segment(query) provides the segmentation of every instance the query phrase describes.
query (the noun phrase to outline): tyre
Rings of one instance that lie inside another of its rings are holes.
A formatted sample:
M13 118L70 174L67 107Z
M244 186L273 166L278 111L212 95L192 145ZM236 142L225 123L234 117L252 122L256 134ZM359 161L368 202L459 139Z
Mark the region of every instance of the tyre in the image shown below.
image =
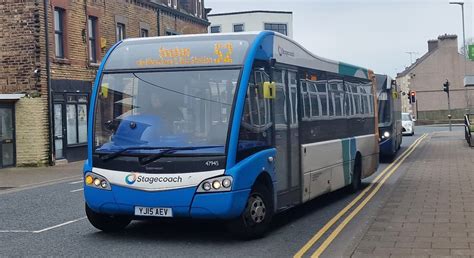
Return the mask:
M131 218L126 216L115 216L104 214L98 213L89 208L86 203L85 208L87 217L90 223L96 228L105 232L114 232L119 231L123 229L131 222Z
M469 142L468 142L470 147L474 147L474 141L473 143L474 140L474 136L473 138L472 133L469 137Z
M264 185L260 183L254 186L254 187L249 195L244 211L239 217L229 222L228 227L229 231L238 237L244 239L254 239L263 237L268 230L274 213L273 201L272 194L268 188Z
M349 186L349 191L352 193L354 193L360 190L362 184L361 181L361 173L362 175L361 162L360 157L357 157L354 164L354 170L352 180L350 185Z

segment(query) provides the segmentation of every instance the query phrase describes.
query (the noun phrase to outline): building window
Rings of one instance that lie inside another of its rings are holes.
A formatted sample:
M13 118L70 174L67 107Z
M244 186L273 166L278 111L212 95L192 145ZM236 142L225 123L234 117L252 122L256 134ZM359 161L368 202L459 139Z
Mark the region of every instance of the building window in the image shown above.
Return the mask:
M179 33L175 32L176 31L166 30L166 36L179 35Z
M125 24L121 23L117 23L116 26L116 33L117 41L121 41L121 40L125 39L126 36L125 31Z
M86 95L67 95L66 111L67 141L67 145L82 144L87 143L87 105L88 101Z
M64 58L65 57L64 50L64 16L65 10L60 8L55 8L54 11L54 23L55 43L55 53L56 57L60 58Z
M211 26L210 31L211 29L211 33L220 33L221 31L221 26Z
M264 25L264 29L267 30L269 30L281 33L281 34L288 35L287 32L287 24L269 23L265 23Z
M140 31L140 37L148 37L149 35L149 33L147 29L143 29L143 27Z
M89 16L88 19L88 33L89 53L89 58L90 62L95 63L97 62L97 34L96 36L97 28L97 17Z
M243 32L244 30L244 24L234 24L233 27L233 31L236 32Z

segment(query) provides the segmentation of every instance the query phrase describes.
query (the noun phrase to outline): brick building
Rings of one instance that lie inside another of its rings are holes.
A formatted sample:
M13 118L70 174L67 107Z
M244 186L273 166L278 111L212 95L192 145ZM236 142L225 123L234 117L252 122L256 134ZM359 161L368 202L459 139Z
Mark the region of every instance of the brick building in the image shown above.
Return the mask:
M402 108L403 112L411 112L421 122L433 123L437 121L442 122L446 122L448 114L447 94L443 90L443 83L448 79L450 83L450 90L451 112L453 119L461 120L467 109L474 107L474 88L464 87L464 76L474 74L474 62L465 59L465 57L458 52L458 43L456 35L443 35L434 40L428 40L428 51L414 63L397 75L397 83L401 86L401 90L406 94L411 90L416 92L416 103L410 104L407 97L402 98Z
M1 155L0 168L8 166L35 166L49 164L61 159L70 161L84 159L86 151L88 105L93 81L101 60L111 46L121 39L135 37L161 36L181 34L207 33L208 24L203 0L30 0L26 1L14 0L5 0L0 5L0 150Z

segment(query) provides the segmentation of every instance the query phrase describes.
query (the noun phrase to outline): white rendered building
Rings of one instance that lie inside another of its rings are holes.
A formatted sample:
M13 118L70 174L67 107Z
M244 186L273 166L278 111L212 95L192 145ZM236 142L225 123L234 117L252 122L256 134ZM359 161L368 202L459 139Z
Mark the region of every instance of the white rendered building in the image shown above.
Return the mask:
M256 10L254 11L249 11L226 13L208 14L208 19L210 23L209 29L209 33L223 33L232 32L253 31L270 30L279 32L292 38L293 36L293 19L292 12L282 11L270 11Z

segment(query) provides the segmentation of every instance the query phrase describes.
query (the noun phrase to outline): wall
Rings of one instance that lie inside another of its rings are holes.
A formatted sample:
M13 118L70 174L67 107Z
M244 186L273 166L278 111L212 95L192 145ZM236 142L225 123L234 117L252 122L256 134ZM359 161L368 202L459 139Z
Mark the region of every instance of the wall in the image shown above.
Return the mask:
M31 98L24 97L17 101L15 105L16 140L17 166L40 166L48 164L48 150L47 146L49 146L48 137L48 123L46 114L47 112L47 97Z

